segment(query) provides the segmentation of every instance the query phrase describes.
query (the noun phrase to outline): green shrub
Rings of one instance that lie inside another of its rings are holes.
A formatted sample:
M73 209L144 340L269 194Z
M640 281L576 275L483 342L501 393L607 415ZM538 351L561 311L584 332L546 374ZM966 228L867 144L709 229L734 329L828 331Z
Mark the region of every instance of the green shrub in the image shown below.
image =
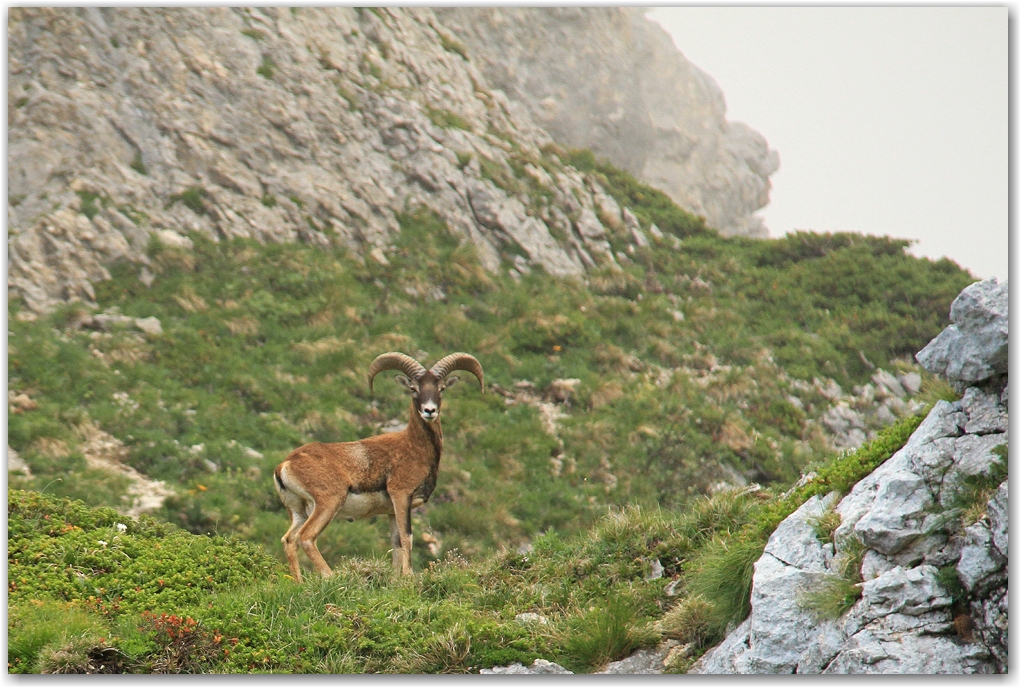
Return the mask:
M954 605L959 606L963 604L967 601L968 595L966 588L960 579L958 571L955 565L951 564L939 568L936 574L936 578L941 585L949 594L953 598Z
M275 577L283 570L278 562L247 542L186 534L173 526L145 518L136 522L108 508L90 509L84 504L37 493L10 490L8 500L8 548L9 602L22 604L31 600L74 601L91 604L102 613L140 612L144 610L173 610L185 604L196 603L215 590Z

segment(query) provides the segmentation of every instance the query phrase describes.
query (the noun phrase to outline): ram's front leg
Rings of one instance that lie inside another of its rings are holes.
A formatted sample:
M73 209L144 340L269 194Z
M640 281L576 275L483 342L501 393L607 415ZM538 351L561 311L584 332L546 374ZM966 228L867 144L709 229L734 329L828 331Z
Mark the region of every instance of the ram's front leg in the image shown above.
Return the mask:
M393 504L394 512L391 523L395 523L397 535L394 539L394 546L399 541L399 562L400 572L404 575L411 575L413 571L411 565L411 554L413 538L411 527L411 511L412 493L389 493ZM397 550L395 547L393 559L395 569L398 564Z
M402 545L399 527L398 529L396 516L391 514L388 518L392 551L392 560L394 573L401 573L403 554Z

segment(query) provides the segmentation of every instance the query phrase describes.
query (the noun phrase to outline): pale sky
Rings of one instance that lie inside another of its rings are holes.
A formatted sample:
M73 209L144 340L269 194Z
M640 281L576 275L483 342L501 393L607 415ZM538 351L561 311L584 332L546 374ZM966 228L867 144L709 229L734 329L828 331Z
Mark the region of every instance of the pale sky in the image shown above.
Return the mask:
M667 29L681 53L716 80L726 97L728 120L745 122L762 133L781 158L780 170L772 176L771 202L761 213L773 237L795 229L862 232L919 240L911 251L932 258L947 256L980 278L1008 276L1008 11L1007 7L706 7L654 8L647 15Z

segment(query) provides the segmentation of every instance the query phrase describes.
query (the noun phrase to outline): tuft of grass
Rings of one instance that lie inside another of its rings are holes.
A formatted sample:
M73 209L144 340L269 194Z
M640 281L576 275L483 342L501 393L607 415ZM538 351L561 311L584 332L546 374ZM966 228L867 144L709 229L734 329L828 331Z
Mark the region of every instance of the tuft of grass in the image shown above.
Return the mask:
M382 82L383 76L382 68L371 59L370 58L368 53L365 53L362 58L360 68L363 73L366 72L377 80Z
M569 636L564 645L564 656L568 667L576 672L590 672L602 668L609 662L623 658L636 649L656 641L659 637L650 630L639 628L636 624L637 614L633 603L624 596L611 596L602 604L595 606L573 619L570 626Z
M242 34L251 38L257 41L263 41L266 37L264 32L260 30L253 28L246 28L241 31Z
M838 575L851 582L858 583L862 581L861 567L867 548L856 535L851 534L843 542L837 542L837 549L835 559L835 569Z
M473 153L469 152L457 152L456 155L458 168L462 170L470 163L473 158Z
M261 65L256 69L256 73L268 80L272 80L276 69L276 66L273 60L267 55L263 55Z
M801 607L821 620L833 620L839 618L851 608L862 595L861 584L837 575L827 575L818 582L816 586L806 591L800 601Z
M806 591L800 600L801 606L821 620L832 620L838 618L852 608L862 594L862 582L861 567L866 549L864 545L854 534L842 542L836 542L839 546L835 559L835 575L827 575L814 587Z
M360 102L356 93L342 84L343 83L338 83L336 88L338 93L343 99L347 101L350 110L357 111L360 106Z
M276 198L271 194L267 193L262 196L261 201L264 206L270 208L274 207L278 204Z
M137 151L129 166L140 174L144 175L148 175L147 169L144 162L141 152Z
M524 186L506 166L483 156L479 156L480 170L482 178L490 180L498 187L511 193L517 193L524 190Z
M15 104L17 108L21 108L28 104L29 98L24 96L19 98L18 98Z
M700 552L694 569L687 579L687 587L691 595L700 597L711 607L711 613L706 620L706 630L714 640L721 638L729 627L742 621L750 611L750 594L753 577L753 565L762 555L766 542L760 539L746 539L722 535L715 538Z
M999 486L1008 478L1008 444L1002 444L991 450L999 459L992 462L987 473L980 473L976 475L967 475L955 489L949 501L949 512L954 515L959 513L957 525L951 529L958 531L979 521L986 515L988 502L994 495Z
M204 215L208 212L204 200L208 195L207 191L201 186L192 186L177 194L171 195L166 205L167 209L177 202L181 202L187 207L197 214Z
M446 51L458 54L465 60L469 60L467 53L466 47L460 42L440 32L439 36L441 45Z
M663 637L676 640L683 644L688 644L697 649L702 649L707 647L709 643L716 635L713 631L712 624L714 613L714 607L702 597L693 594L683 599L675 606L665 613L659 622Z
M835 531L841 523L841 515L833 509L829 509L820 516L810 519L809 523L814 530L817 538L823 545L834 542L833 536ZM837 498L834 502L838 502Z
M467 131L472 131L470 123L452 111L437 108L427 107L426 113L432 123L441 128L448 129L455 128Z
M934 405L938 400L943 400L951 403L959 400L960 396L944 378L932 374L925 371L922 378L922 387L918 399L926 403Z
M98 214L103 204L103 199L100 194L88 191L77 191L76 193L79 197L81 201L81 212L87 216L90 220Z

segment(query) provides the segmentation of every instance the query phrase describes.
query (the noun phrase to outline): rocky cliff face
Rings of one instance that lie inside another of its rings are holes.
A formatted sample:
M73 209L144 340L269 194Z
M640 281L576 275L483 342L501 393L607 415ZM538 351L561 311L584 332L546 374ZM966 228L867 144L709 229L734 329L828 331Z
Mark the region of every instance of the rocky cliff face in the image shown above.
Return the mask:
M464 56L464 48L428 9L131 9L60 9L15 9L9 16L9 289L37 311L69 299L93 300L91 282L108 277L107 266L117 259L145 263L144 250L152 233L169 243L182 243L181 234L195 229L214 238L242 236L267 241L336 242L367 258L383 261L391 238L399 231L398 214L424 206L439 214L462 240L473 243L487 269L511 268L522 260L557 276L579 275L586 266L613 261L598 217L623 220L622 210L592 182L541 149L553 140L511 105Z
M382 261L399 226L398 215L424 206L441 216L462 241L473 243L486 269L526 269L536 265L557 276L579 275L588 267L616 262L605 239L604 220L631 229L636 241L648 240L627 214L596 184L549 152L553 137L534 123L526 107L516 106L475 67L459 38L428 9L293 8L49 9L14 9L9 16L9 289L37 312L69 299L93 300L92 282L108 277L107 266L120 259L145 264L145 248L153 233L168 243L183 243L182 234L194 230L211 236L342 245L369 259ZM703 84L697 98L680 99L692 109L684 156L709 156L734 147L720 134L721 96L708 79L688 68ZM708 209L728 194L764 196L739 178L716 174L717 200L690 203L713 218L727 216ZM590 114L593 122L610 116L598 106ZM676 168L683 179L700 179L700 174ZM634 66L629 61L616 68L621 75Z
M1007 374L1008 284L991 279L966 288L952 305L952 324L916 356L920 362L966 391L960 401L939 401L905 446L843 497L835 493L809 500L775 530L754 570L750 616L693 667L692 673L979 673L1008 671L1008 487L1004 449L1008 445ZM809 602L819 589L848 590L832 582L845 579L857 600L839 618L822 618ZM827 544L819 538L819 522L839 522Z
M724 96L714 80L684 58L665 31L635 8L448 8L436 10L440 19L466 42L469 53L492 85L503 90L512 101L522 103L532 118L565 145L589 148L670 195L680 205L706 217L709 225L731 235L767 236L767 230L755 212L767 204L770 187L769 176L778 169L779 159L760 134L744 124L726 121Z

